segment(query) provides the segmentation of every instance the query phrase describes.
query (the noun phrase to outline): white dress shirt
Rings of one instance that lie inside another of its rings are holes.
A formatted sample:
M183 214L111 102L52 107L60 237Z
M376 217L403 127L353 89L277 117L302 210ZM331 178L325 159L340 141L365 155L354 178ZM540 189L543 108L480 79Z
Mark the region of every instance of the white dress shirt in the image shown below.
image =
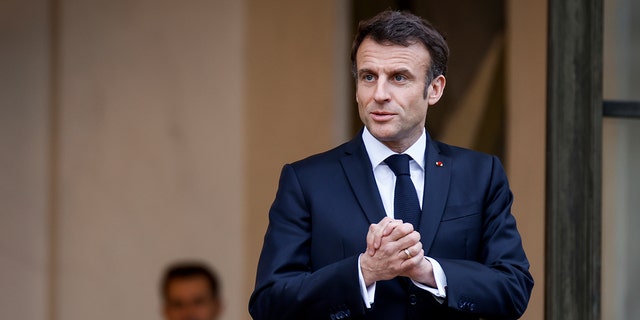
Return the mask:
M386 214L389 218L394 218L394 197L396 176L384 161L388 157L396 153L375 138L365 126L362 136L367 153L371 162L376 182L383 204ZM422 208L424 187L426 136L426 131L423 131L421 137L403 153L411 156L410 167L410 173L412 181L415 187L420 205ZM445 288L447 284L446 276L440 265L435 259L424 256L430 261L432 265L437 288L432 288L413 280L412 281L416 286L431 293L441 304L444 300L446 293ZM362 273L361 267L358 268L361 293L364 301L367 308L371 308L375 298L376 282L367 288ZM360 266L360 258L357 263Z

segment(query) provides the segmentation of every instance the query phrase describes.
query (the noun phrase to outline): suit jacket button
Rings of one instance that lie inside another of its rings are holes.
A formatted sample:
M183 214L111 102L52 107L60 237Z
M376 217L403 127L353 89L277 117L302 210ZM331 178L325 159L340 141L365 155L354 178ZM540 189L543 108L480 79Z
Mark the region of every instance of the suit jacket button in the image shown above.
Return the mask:
M410 305L415 306L417 303L417 296L415 294L411 294L409 297L409 301Z

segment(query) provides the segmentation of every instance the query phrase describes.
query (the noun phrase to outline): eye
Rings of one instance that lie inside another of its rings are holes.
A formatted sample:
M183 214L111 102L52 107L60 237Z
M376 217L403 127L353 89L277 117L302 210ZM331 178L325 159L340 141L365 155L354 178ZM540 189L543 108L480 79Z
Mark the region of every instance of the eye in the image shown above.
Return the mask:
M401 74L397 74L395 75L394 75L393 79L398 82L402 82L408 79L407 78L407 77Z
M364 74L362 77L363 80L367 82L370 82L375 80L375 77L371 74Z

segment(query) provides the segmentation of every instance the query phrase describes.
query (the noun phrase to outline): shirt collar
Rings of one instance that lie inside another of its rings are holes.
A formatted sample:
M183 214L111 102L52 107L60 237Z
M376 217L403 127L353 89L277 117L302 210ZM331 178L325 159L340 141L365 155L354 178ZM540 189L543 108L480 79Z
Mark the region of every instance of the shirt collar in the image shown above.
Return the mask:
M396 153L374 137L366 127L365 127L362 134L362 138L373 169L374 169L384 161L388 157ZM426 142L426 130L423 129L423 131L419 139L411 146L403 153L408 155L424 170Z

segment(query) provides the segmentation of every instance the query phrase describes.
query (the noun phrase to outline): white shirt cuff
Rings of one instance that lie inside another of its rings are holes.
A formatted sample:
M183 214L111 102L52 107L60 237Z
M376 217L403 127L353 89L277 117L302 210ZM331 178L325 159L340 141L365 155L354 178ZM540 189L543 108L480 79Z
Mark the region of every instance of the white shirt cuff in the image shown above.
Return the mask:
M424 257L432 264L433 272L436 284L436 288L429 287L421 283L417 282L412 279L413 284L419 288L430 292L439 303L443 303L446 296L446 291L447 281L446 276L442 268L438 262L434 259L429 257Z
M358 259L358 272L360 288L361 294L364 302L367 309L371 309L371 306L374 302L376 286L376 285L375 281L371 286L367 287L366 286L362 272L362 270L360 264L360 256Z

